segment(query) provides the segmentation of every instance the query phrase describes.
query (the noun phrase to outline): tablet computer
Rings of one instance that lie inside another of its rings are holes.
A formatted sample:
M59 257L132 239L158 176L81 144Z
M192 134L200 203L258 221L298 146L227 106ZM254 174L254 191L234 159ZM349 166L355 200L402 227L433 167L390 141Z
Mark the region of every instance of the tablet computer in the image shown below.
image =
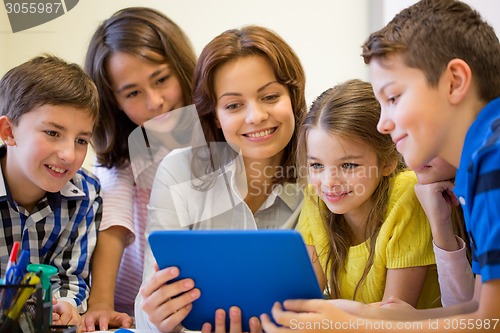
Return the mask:
M186 230L184 231L153 231L148 238L149 244L160 269L176 265L180 271L179 279L192 278L195 282L195 287L201 290L201 297L193 302L192 310L181 324L189 330L200 330L204 322L210 322L213 328L216 309L222 308L228 313L230 306L238 306L242 312L243 331L249 331L248 321L253 316L259 316L263 313L270 314L273 304L277 301L281 302L287 299L310 299L323 297L304 243L300 234L292 230L261 230L257 231L231 230L226 231L216 230ZM229 317L226 315L226 328L229 329Z

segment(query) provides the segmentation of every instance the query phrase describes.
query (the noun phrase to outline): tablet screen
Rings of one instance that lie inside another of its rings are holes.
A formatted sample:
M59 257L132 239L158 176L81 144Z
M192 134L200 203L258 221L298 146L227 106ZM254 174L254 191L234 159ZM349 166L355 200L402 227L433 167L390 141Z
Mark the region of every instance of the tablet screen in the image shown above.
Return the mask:
M160 269L176 265L180 271L180 278L192 278L195 282L195 286L201 290L201 297L193 302L192 310L182 323L189 330L200 330L205 321L214 324L215 310L221 308L228 312L231 306L238 306L242 312L243 331L249 331L248 320L254 316L259 316L263 313L269 314L275 301L281 302L287 299L303 299L322 298L322 293L320 289L304 243L299 233L292 230L226 231L216 230L190 231L153 231L148 238L153 253ZM227 322L226 327L229 328L229 318Z

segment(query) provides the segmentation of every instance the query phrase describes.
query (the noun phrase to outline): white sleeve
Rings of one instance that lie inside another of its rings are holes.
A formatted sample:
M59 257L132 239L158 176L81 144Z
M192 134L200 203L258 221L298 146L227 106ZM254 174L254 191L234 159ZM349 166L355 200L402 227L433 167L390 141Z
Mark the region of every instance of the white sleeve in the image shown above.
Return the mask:
M175 176L186 174L186 169L189 173L189 165L186 164L181 155L171 158L176 153L175 151L163 160L158 167L152 188L150 199L148 206L148 221L146 227L146 238L153 230L170 230L189 229L181 227L180 216L186 215L180 207L176 207L173 196L182 196L182 194L172 190L172 185L179 181ZM135 304L135 319L137 328L150 330L153 332L160 332L149 320L148 316L142 309L142 297L139 291L136 297ZM151 278L154 272L154 268L155 260L148 243L145 245L144 256L143 283ZM187 203L187 198L184 198L184 203Z
M456 236L458 244L462 247L456 251L446 251L438 247L433 243L438 274L438 278L441 294L441 301L443 306L449 306L462 303L471 300L473 296L475 279L470 264L467 259L466 254L465 242L460 237Z
M134 205L135 183L132 171L130 166L123 169L112 168L111 170L97 165L94 169L94 173L99 179L101 183L101 196L103 200L103 206L102 219L99 230L101 231L113 226L121 226L127 228L135 237L134 216Z
M161 331L152 323L150 321L147 314L142 310L142 303L143 299L140 292L136 296L134 307L134 311L135 327L140 330L145 330L149 331L153 333L161 333ZM154 259L148 246L145 252L146 257L145 264L143 283L142 284L150 278L154 271L153 266ZM146 270L146 265L151 268L148 270ZM184 329L180 330L184 332Z

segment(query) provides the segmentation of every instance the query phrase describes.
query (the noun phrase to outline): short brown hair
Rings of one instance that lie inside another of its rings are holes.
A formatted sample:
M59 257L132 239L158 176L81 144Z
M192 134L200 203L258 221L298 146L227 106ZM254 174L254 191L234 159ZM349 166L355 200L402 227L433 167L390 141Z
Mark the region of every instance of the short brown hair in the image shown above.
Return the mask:
M87 109L96 122L99 118L99 102L98 93L95 85L92 81L77 64L67 62L55 56L49 55L43 55L34 58L8 71L0 81L0 109L1 115L5 115L16 125L22 115L42 105L69 105L81 109Z
M205 46L200 55L195 69L194 82L194 100L207 142L222 142L226 141L221 130L217 128L215 107L217 102L214 79L217 71L221 66L232 60L251 55L261 55L268 61L278 82L288 88L296 124L299 125L306 111L305 92L305 75L300 60L290 46L276 33L266 28L259 26L247 26L240 29L227 30L213 39L210 43ZM297 141L298 127L296 125L292 138L285 148L283 166L293 166ZM295 175L289 175L289 180L295 180Z
M365 63L369 64L372 58L383 58L390 54L398 53L402 56L406 65L422 70L431 86L436 86L441 75L450 61L455 58L459 58L465 61L471 68L480 98L488 102L500 95L500 44L492 26L483 20L479 13L463 2L455 0L423 0L399 12L383 29L371 34L364 44L362 53Z

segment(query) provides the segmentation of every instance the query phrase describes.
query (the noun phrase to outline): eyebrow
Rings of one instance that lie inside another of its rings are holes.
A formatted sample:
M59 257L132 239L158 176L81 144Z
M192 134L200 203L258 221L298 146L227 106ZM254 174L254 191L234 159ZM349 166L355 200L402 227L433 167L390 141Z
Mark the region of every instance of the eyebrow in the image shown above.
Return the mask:
M341 158L336 160L336 161L340 162L348 160L354 160L359 159L364 157L361 155L346 155ZM307 157L307 159L315 160L319 160L319 159L315 157L308 154Z
M388 82L378 89L378 94L382 94L387 87L391 85L396 83L395 81L391 81L389 82Z
M46 122L46 124L50 125L62 131L65 131L66 129L67 128L57 123L52 122L48 121L50 122ZM79 135L92 136L92 132L80 132Z
M239 96L243 95L241 93L233 92L227 92L218 97L218 100L225 96ZM276 80L274 81L269 82L256 90L258 91L256 92L260 92L264 90L269 86L275 83L276 83L280 84Z
M166 65L166 67L163 67L152 73L149 77L149 79L152 79L158 76L165 70L170 68L170 66ZM134 88L138 85L134 83L132 84L127 84L119 88L116 92L116 93L120 93L128 89Z

